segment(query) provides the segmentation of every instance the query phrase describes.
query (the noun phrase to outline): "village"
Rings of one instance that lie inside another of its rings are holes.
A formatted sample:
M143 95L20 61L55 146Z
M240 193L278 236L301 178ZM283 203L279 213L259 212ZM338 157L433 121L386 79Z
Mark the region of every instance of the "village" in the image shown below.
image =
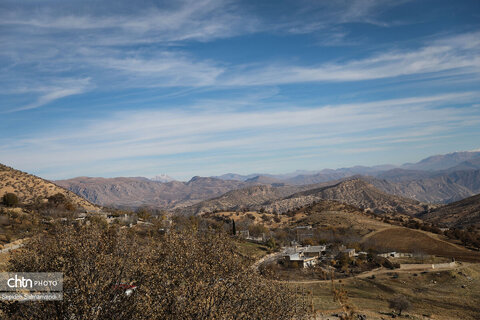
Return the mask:
M256 264L260 272L267 276L271 276L281 280L326 280L347 278L369 273L374 278L374 271L399 269L406 270L430 270L456 267L457 263L454 259L439 257L418 252L408 252L364 250L359 250L358 245L351 247L338 241L320 244L312 244L312 227L307 225L294 227L292 232L297 237L286 245L278 247ZM271 244L273 240L264 234L257 236L251 236L247 230L236 231L236 236L246 241L258 244Z
M238 241L252 243L269 251L257 265L260 272L266 276L271 276L283 280L320 280L339 279L353 277L376 270L383 269L389 270L414 268L431 269L452 268L457 263L452 259L438 257L420 252L399 252L391 250L377 250L354 241L348 237L336 237L327 241L326 239L318 240L318 230L311 225L301 225L291 226L282 230L289 235L280 239L279 231L261 227L249 220L247 224L242 224L241 220L237 221L238 230L232 225L233 221L211 219L198 217L176 216L152 211L145 208L141 208L135 212L117 211L75 212L71 216L54 219L43 219L42 224L50 224L56 221L64 224L83 225L88 225L94 220L102 221L106 224L116 224L121 228L133 228L138 232L154 232L158 234L168 233L173 224L178 228L188 224L194 224L199 231L208 231L230 233L234 232L234 236Z

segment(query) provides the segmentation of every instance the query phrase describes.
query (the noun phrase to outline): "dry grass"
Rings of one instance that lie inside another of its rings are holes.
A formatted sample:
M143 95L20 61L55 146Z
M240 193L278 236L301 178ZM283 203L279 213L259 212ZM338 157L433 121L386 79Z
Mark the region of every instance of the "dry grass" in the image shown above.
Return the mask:
M233 220L237 222L243 219L248 218L255 224L263 224L269 228L274 228L283 227L291 224L300 218L300 216L296 216L295 218L291 218L285 215L278 215L279 222L275 221L275 218L277 215L270 213L262 213L254 211L243 212L239 212L226 211L212 214L215 216ZM203 214L202 217L209 217L209 214Z
M268 254L268 252L269 248L263 245L250 242L246 241L238 241L236 243L239 253L247 257L252 258L252 260L258 260L264 256Z
M29 204L34 203L36 199L45 199L58 193L62 193L70 199L78 206L82 207L88 210L96 210L98 208L86 200L65 189L38 177L8 167L0 164L0 196L6 193L15 193L23 204Z
M405 313L410 315L409 319L478 319L480 308L478 304L480 297L480 264L475 264L467 267L458 269L453 271L431 272L416 275L412 272L399 273L398 278L394 279L391 274L378 275L376 279L363 279L355 278L344 280L336 286L343 286L348 292L349 299L360 312L368 315L368 319L385 319L390 317L386 315L392 311L388 308L388 301L396 294L401 294L407 297L412 303L412 310ZM325 314L330 314L339 311L339 305L332 300L330 283L316 283L312 284L296 284L296 286L312 292L313 303L316 310ZM467 286L462 289L462 285Z
M392 227L376 232L364 238L363 242L367 241L377 248L383 248L386 250L392 250L400 252L421 252L427 254L451 258L455 258L456 260L474 262L480 262L480 253L478 252L469 250L465 248L440 239L436 235L421 231L406 228L396 227Z

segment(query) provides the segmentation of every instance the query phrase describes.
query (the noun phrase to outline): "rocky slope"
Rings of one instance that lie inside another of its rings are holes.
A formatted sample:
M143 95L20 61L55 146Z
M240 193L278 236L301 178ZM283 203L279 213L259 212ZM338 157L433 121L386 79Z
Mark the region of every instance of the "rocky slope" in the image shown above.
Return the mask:
M412 215L425 210L427 206L414 200L385 193L379 190L372 185L359 178L355 178L340 182L335 185L312 189L291 195L281 200L270 203L267 207L268 210L274 210L278 212L284 212L298 207L307 205L319 200L333 200L360 208L378 213L399 213Z
M0 197L7 193L12 193L16 194L22 204L31 204L37 201L42 201L53 195L60 193L65 195L69 199L78 207L83 208L89 211L97 211L99 208L83 198L61 187L43 179L35 176L0 164Z
M471 225L475 225L480 226L480 195L476 195L438 208L420 216L418 216L425 220L439 225L443 225L449 227L467 227Z
M231 191L219 197L201 202L195 205L180 210L178 211L184 214L201 214L206 212L223 211L237 211L235 210L258 208L264 204L274 200L281 199L302 189L300 187L290 186L283 186L275 187L268 185L258 185L250 187Z
M476 194L480 192L480 170L467 170L448 172L443 171L439 172L429 173L413 171L402 171L404 174L386 172L376 178L370 177L362 177L367 181L379 189L387 193L417 200L422 202L437 203L450 203Z
M142 206L150 206L168 209L178 207L191 205L200 201L218 196L232 190L246 187L257 183L250 183L212 178L194 177L190 181L186 182L173 181L165 183L156 182L143 178L98 178L81 177L72 179L56 181L57 184L97 204L115 207L134 208Z
M205 212L239 210L243 208L251 210L259 210L263 208L268 212L273 212L284 213L290 210L294 210L321 200L333 200L363 209L368 209L374 212L381 213L387 213L387 212L408 214L412 215L423 211L428 207L417 201L387 194L377 189L372 185L358 178L348 180L329 182L321 184L306 186L284 186L280 187L264 186L251 187L244 189L232 191L217 198L201 202L193 206L183 209L182 212L189 214L199 214Z

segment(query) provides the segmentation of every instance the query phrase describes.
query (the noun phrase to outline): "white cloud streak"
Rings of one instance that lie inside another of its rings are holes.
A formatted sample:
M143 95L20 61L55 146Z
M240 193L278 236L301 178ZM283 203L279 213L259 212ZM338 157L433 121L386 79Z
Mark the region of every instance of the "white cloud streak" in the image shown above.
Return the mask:
M309 108L293 108L270 111L257 111L245 112L240 110L220 111L208 111L189 107L190 112L180 110L176 111L141 110L117 113L107 120L97 120L59 129L43 135L15 141L14 145L3 145L0 149L4 161L26 167L34 163L37 168L88 166L103 161L113 162L125 159L137 159L147 157L157 158L160 163L164 157L187 155L195 159L200 154L218 154L218 161L222 161L223 153L247 154L254 158L257 153L273 154L287 152L307 155L326 148L335 148L339 154L364 152L384 149L393 145L419 140L431 141L447 134L454 134L469 122L470 126L480 122L480 114L467 108L444 107L456 103L471 103L479 100L478 93L463 93L378 101L365 103L321 106Z
M311 3L292 13L292 21L269 21L266 17L261 18L232 1L208 0L185 0L168 7L160 8L153 3L140 7L128 6L121 2L112 7L107 4L96 6L94 11L86 5L53 7L48 5L35 10L20 5L0 13L0 25L4 31L0 35L0 41L6 44L0 53L0 60L5 62L0 77L1 93L8 94L20 87L29 88L34 97L30 103L5 107L3 112L22 111L37 108L69 95L84 93L96 88L108 90L117 89L168 87L198 88L202 87L211 90L257 86L271 86L303 83L350 82L411 76L414 80L455 75L478 75L480 71L480 32L458 35L426 43L420 47L401 50L392 49L360 59L326 61L307 64L295 64L290 61L273 63L269 61L255 64L236 64L232 62L198 58L183 45L195 41L208 41L251 33L268 32L312 33L318 30L338 30L325 42L342 42L347 33L339 25L356 22L384 25L378 16L384 11L405 2L369 0ZM89 79L89 85L64 86L57 83L70 79L73 73ZM32 79L32 73L38 76Z
M375 55L364 59L332 63L326 63L316 66L269 65L234 74L230 79L227 75L226 83L233 85L267 85L312 82L334 82L357 81L390 78L402 76L417 75L448 73L448 75L463 74L480 74L480 32L450 37L432 42L416 50L392 51Z

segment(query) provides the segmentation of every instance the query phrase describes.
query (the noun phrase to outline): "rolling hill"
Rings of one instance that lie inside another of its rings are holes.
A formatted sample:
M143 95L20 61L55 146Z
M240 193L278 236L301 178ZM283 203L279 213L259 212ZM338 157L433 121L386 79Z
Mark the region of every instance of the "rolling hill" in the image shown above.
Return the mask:
M476 195L444 206L438 208L420 216L423 220L450 227L467 227L471 225L475 225L480 226L480 195Z
M15 193L22 204L31 204L38 200L45 199L60 192L72 201L77 206L90 211L97 211L99 208L80 196L48 181L38 177L0 164L0 196L2 196L6 193Z
M379 213L395 212L412 215L424 211L427 206L417 201L388 194L377 189L372 185L358 178L348 180L328 182L321 184L306 186L284 186L280 187L264 186L260 186L237 190L235 190L214 199L203 201L193 206L184 209L182 212L190 214L199 214L204 212L238 210L242 208L247 208L253 210L259 210L263 208L268 212L272 212L283 213L300 207L309 205L320 200L333 200L363 209L367 209Z
M259 185L237 190L233 190L215 198L203 201L195 205L181 209L180 212L184 214L201 214L205 212L222 211L233 211L240 210L244 208L257 208L268 202L283 198L301 190L301 187L289 186L274 187L269 185Z
M405 252L420 253L450 258L454 258L457 260L472 262L480 262L480 253L441 239L438 235L422 231L399 227L392 227L372 233L363 239L363 242L384 252L390 251Z
M267 210L274 210L278 212L284 212L299 206L303 206L322 199L333 200L377 213L388 213L393 212L412 215L425 210L426 206L418 201L389 194L382 192L369 183L360 178L355 178L342 181L333 185L311 189L291 195L281 200L273 202L267 206Z

